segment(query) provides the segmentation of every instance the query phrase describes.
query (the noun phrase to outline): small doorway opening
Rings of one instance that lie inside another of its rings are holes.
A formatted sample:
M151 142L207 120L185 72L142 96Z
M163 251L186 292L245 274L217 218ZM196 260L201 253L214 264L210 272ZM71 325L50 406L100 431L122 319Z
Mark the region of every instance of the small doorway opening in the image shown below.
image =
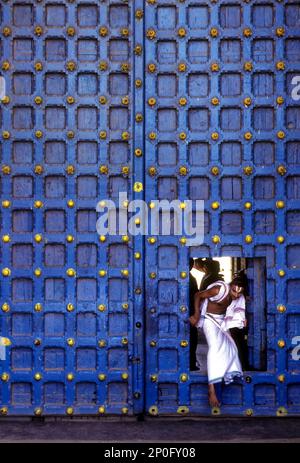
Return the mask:
M239 352L240 357L245 371L265 371L267 367L267 338L266 340L267 326L266 322L267 318L266 277L266 265L265 258L241 258L226 256L227 257L205 258L195 258L190 260L190 313L193 314L194 308L194 297L195 291L204 290L212 283L220 278L229 284L237 273L243 269L247 278L248 287L248 291L245 295L246 303L246 326L243 330L239 330L235 339ZM207 353L207 344L204 334L201 329L190 328L190 370L203 374L207 373L206 361ZM201 266L201 262L204 263L204 268L198 271L197 261ZM210 275L213 267L215 275ZM208 273L207 268L210 269Z

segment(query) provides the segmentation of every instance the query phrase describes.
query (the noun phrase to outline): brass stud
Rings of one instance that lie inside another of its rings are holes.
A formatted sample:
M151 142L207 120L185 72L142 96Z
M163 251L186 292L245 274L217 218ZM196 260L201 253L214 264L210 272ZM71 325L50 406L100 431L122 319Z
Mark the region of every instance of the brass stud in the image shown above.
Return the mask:
M100 304L98 305L98 309L100 312L104 312L106 310L106 306L104 304Z
M67 201L67 205L69 208L73 208L75 204L74 200L71 200L71 199Z
M285 275L285 271L283 269L279 269L278 272L279 277L284 277Z
M250 141L252 137L252 133L248 131L248 133L247 131L244 135L245 140L249 141L249 139Z
M99 269L98 275L101 277L105 277L107 275L107 271L103 269L101 269L100 271Z
M104 406L100 406L98 409L98 413L101 414L105 414L105 407Z
M10 307L8 303L7 304L6 302L2 304L2 308L1 306L3 312L6 313L10 311Z
M252 71L253 67L253 63L249 61L247 62L245 62L244 65L244 70L249 72Z
M5 208L9 208L11 204L12 203L8 200L3 200L2 203L2 207Z
M140 182L135 182L134 185L133 190L138 193L142 191L143 191L143 184Z
M43 238L41 234L37 234L34 236L34 240L38 243L39 243L41 242Z
M43 172L43 166L41 165L36 165L34 168L34 173L38 175L41 175Z
M158 411L158 407L156 406L151 406L149 409L149 414L153 416L157 416L159 412ZM148 1L149 3L149 0Z
M125 62L123 63L122 63L120 67L123 72L129 72L131 67L130 68L130 64Z
M287 409L283 407L279 407L276 412L276 415L279 416L286 416L288 413Z
M179 169L179 175L184 176L186 176L188 172L188 168L185 166L180 166Z
M216 62L213 63L212 62L210 68L212 72L216 72L219 71L220 67L218 63Z
M75 103L75 98L72 96L68 96L67 99L67 103L71 105Z
M217 210L220 206L220 203L216 201L212 203L211 206L213 210Z
M137 113L135 117L135 121L138 123L142 122L143 121L143 117L142 113Z
M9 139L10 137L10 132L8 131L3 131L2 134L3 139Z
M101 27L100 27L99 31L99 35L103 37L107 36L108 32L108 28L104 26L103 26Z
M136 88L141 88L142 86L142 80L141 79L137 79L136 78L135 83Z
M122 275L126 277L130 276L129 275L129 273L128 269L122 269L121 272Z
M35 133L35 137L38 139L42 138L43 134L44 133L40 130L37 130Z
M155 279L157 275L155 272L150 272L149 275L150 280L151 279Z
M154 106L156 103L156 99L153 97L152 97L148 99L148 105L150 106Z
M285 63L282 61L280 61L276 63L276 69L279 71L281 71L285 69Z
M185 306L181 306L180 309L181 314L182 313L186 313L187 311L187 307Z
M277 242L280 244L282 244L285 240L284 236L281 235L277 237Z
M187 99L185 97L181 97L179 100L179 105L181 106L185 106L187 103Z
M221 241L219 236L218 235L214 235L212 238L212 242L216 244L220 243L220 241Z
M104 235L100 235L99 237L99 241L102 243L106 241L106 236Z
M148 136L150 140L155 140L156 138L156 133L154 132L150 132Z
M108 63L105 61L100 61L98 67L100 71L106 71L108 68Z
M76 32L75 28L70 26L70 27L67 28L67 34L69 37L73 37L75 36L75 32Z
M67 375L67 379L68 381L72 381L74 378L74 374L72 373L68 373Z
M128 105L129 103L129 98L130 97L126 96L121 99L121 103L124 105Z
M151 348L152 347L156 347L157 343L155 340L151 340L149 344Z
M283 383L285 380L285 375L283 374L279 374L277 378L279 382Z
M212 407L211 411L212 415L220 415L221 413L220 408L218 407Z
M123 337L121 342L123 346L124 345L128 345L128 339L125 337Z
M250 202L246 202L244 205L244 206L246 210L250 210L252 207L252 203Z
M185 348L186 347L187 347L189 343L188 342L187 340L183 340L180 342L180 346Z
M98 341L98 346L102 348L106 346L106 341L103 339L102 339Z
M187 70L187 66L186 64L182 62L183 63L179 63L178 66L178 71L181 72L185 72Z
M72 338L68 338L67 341L67 345L71 347L73 347L75 344L75 340Z
M188 375L184 373L180 375L180 381L183 382L187 382L188 380Z
M76 133L72 130L68 130L70 131L67 131L67 138L72 139L74 138L75 134Z
M122 407L121 411L123 415L127 414L129 410L128 407Z
M252 101L250 97L245 97L243 103L244 101L244 106L247 107L249 107L251 105Z
M253 167L251 166L245 166L243 169L245 175L250 176L253 172Z
M68 407L66 410L66 414L69 415L73 415L74 411L73 407Z
M10 97L6 95L6 96L3 97L1 101L2 103L6 105L10 103Z
M283 304L279 304L278 306L277 304L277 310L279 313L283 313L286 312L287 309L286 308Z
M189 412L189 408L186 406L179 406L177 410L177 413L181 415L187 415Z
M75 277L76 275L76 271L72 268L68 268L66 272L67 276L71 277Z
M186 140L187 136L188 135L184 132L180 132L179 137L179 139L183 141Z
M142 156L143 152L142 154L142 149L138 148L134 150L136 151L134 152L136 157L138 157Z
M122 307L125 311L126 310L129 308L129 305L126 301L125 303L122 303Z
M280 200L276 201L276 208L281 209L283 209L285 206L285 202L283 200Z
M40 268L36 268L34 271L34 273L36 277L40 277L42 273L42 270Z
M98 379L101 381L105 381L106 377L106 375L102 373L98 374Z
M142 45L138 44L139 45L136 45L134 49L134 53L139 56L142 54L143 49Z
M41 339L38 338L34 340L34 345L36 346L40 346L41 344Z
M7 71L10 69L10 63L8 61L4 61L2 64L2 70Z
M277 133L277 137L280 139L284 139L285 138L285 134L284 131L278 131Z
M73 61L68 61L66 65L67 70L72 72L73 71L76 69L76 63Z
M215 141L217 141L219 139L219 135L218 132L213 132L211 135L211 139Z
M39 381L43 378L42 377L41 373L37 373L34 375L34 379L37 381Z
M283 339L279 339L277 343L279 348L284 348L285 346L285 341Z
M156 242L156 238L152 237L148 238L149 245L150 244L155 244Z
M130 242L129 241L129 236L127 235L123 235L122 237L122 241L126 243Z
M67 311L70 312L74 311L75 308L73 304L72 303L68 303L67 306Z
M7 165L3 165L1 169L3 174L5 175L9 175L11 172L11 167Z
M8 268L3 268L2 271L2 275L5 277L9 277L11 274L11 270Z
M35 70L38 71L38 72L43 70L43 64L40 62L36 62L34 66Z
M36 303L34 307L34 310L37 312L41 312L43 308L42 304L40 303Z
M34 100L37 105L40 105L43 101L42 97L38 96L36 96Z
M286 174L287 170L285 166L284 165L279 165L281 166L278 166L277 171L281 176L282 174L282 176Z
M3 372L1 376L1 380L4 382L7 382L9 379L9 374L5 372Z
M214 38L218 36L218 32L219 33L217 28L211 28L210 33L211 37Z
M285 33L285 31L284 27L280 27L276 28L276 35L279 37L283 37Z
M217 166L213 166L211 169L211 171L212 175L217 176L219 175L220 171L218 167Z
M11 35L11 28L9 27L4 27L2 32L5 37L7 37Z
M249 244L253 242L253 239L251 235L246 235L245 237L245 241L248 245Z
M282 96L278 96L276 99L277 104L280 105L284 103L284 98Z
M121 136L123 141L124 139L125 141L129 140L130 136L129 132L125 131L123 131Z
M99 172L104 175L107 175L109 171L108 166L106 165L101 165L99 168Z
M6 407L1 407L0 409L0 413L2 416L6 416L8 413L8 408Z
M178 35L181 39L182 38L186 36L186 29L182 27L183 28L179 28L178 31Z
M215 106L219 105L220 102L219 99L220 98L214 97L211 99L211 103Z
M36 26L34 30L35 35L40 36L43 34L43 28L40 26Z
M107 98L103 95L102 94L99 98L99 103L104 105L105 103L106 105L107 99Z
M127 28L121 28L120 30L120 34L124 37L128 37L129 35L129 29Z
M148 63L148 70L150 73L154 73L156 69L156 65L154 63L150 63L149 65Z
M157 174L157 170L156 167L152 166L151 165L148 169L148 174L151 176L155 176Z
M154 374L150 376L150 379L152 383L157 382L158 378L158 376Z
M246 38L251 37L252 33L252 30L250 28L246 28L243 30L243 34Z
M254 413L252 409L248 408L250 409L246 409L245 414L245 415L249 417L254 415L252 414Z
M102 130L104 131L100 131L99 136L99 138L104 140L105 138L106 140L107 135L106 131Z
M187 277L187 272L183 271L181 273L180 271L180 276L183 280L184 279Z
M66 173L69 175L74 175L75 171L75 166L73 165L68 165L66 168Z
M146 37L151 40L152 40L156 38L156 31L154 29L150 28L151 29L148 29L146 33Z
M137 19L141 19L143 16L143 10L139 9L137 9L135 13L136 20Z
M134 253L134 257L136 260L140 260L141 258L141 253L140 252L136 252Z

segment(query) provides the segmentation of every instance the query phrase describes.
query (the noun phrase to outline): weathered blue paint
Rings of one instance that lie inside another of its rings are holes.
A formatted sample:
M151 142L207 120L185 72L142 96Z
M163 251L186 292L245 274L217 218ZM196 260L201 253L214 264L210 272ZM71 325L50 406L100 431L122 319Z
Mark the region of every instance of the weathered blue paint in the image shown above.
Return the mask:
M16 414L94 414L99 413L177 413L178 407L186 406L191 413L211 414L207 405L206 378L189 372L188 348L180 343L189 339L188 312L188 278L182 278L181 272L188 272L189 256L229 256L259 259L253 263L253 282L266 263L266 290L256 288L261 301L267 300L267 314L253 308L252 352L254 362L260 367L258 345L267 346L267 371L250 372L244 385L234 385L222 390L222 413L275 415L282 406L291 414L300 412L300 362L291 358L292 338L300 334L299 204L299 103L291 98L291 77L300 74L300 7L296 2L222 1L98 2L93 0L76 2L2 2L1 7L1 63L10 101L1 105L3 175L1 179L1 201L11 201L9 208L2 203L1 234L11 239L1 245L1 269L10 269L10 276L1 275L1 335L12 339L6 360L1 362L2 381L0 387L1 413ZM203 246L189 249L175 237L159 237L153 245L140 236L127 242L116 236L100 243L95 230L97 200L117 196L119 191L128 191L128 199L205 199L206 209L206 234ZM142 182L143 190L134 192L134 182ZM214 235L220 236L220 243L211 243ZM281 314L276 308L283 304L287 310ZM75 276L67 276L67 269L75 269ZM284 201L284 208L276 208L277 201ZM211 209L212 202L219 202L219 209ZM284 348L278 346L278 340L285 340ZM252 242L244 242L247 235L252 235ZM40 233L43 241L33 240ZM128 277L120 272L128 268ZM144 120L135 119L139 112Z

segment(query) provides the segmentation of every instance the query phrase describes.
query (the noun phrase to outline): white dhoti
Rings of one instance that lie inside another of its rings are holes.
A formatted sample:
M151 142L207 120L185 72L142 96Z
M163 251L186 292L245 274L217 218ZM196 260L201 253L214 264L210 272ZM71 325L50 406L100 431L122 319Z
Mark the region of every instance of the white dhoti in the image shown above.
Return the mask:
M229 333L221 328L221 325L224 319L224 315L211 314L206 312L203 324L203 329L207 342L208 346L207 365L208 383L211 384L223 381L227 384L231 383L235 377L243 377L242 368L239 360L238 351L236 345Z

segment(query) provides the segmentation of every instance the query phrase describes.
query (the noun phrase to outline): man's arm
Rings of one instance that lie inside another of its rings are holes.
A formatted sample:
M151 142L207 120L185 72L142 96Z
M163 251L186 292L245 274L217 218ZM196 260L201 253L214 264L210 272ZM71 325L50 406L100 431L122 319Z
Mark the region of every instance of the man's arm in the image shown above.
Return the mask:
M220 289L220 285L217 285L212 288L202 291L197 292L194 297L194 314L190 319L191 324L195 326L199 320L200 316L200 304L202 300L215 296L219 293Z

